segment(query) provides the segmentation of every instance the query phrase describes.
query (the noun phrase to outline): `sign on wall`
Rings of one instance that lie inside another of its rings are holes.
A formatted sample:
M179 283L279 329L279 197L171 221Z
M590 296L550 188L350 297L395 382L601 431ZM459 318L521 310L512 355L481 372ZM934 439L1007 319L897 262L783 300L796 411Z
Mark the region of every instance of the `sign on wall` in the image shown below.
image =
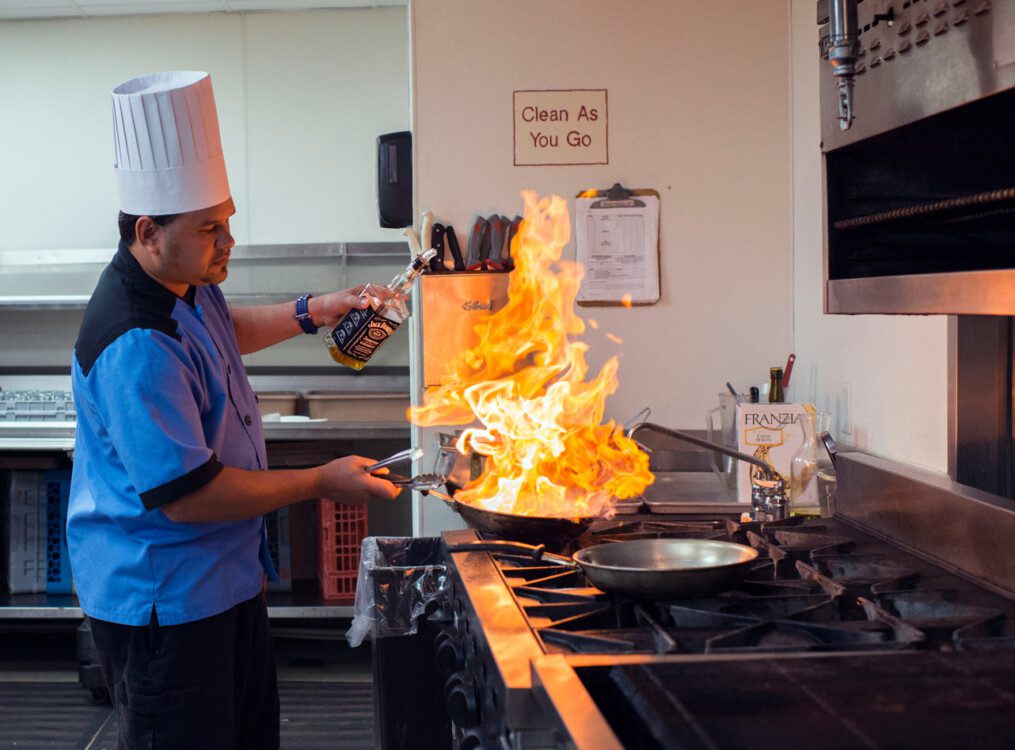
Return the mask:
M515 166L540 165L569 165L608 164L607 89L597 90L526 90L514 92L514 162Z

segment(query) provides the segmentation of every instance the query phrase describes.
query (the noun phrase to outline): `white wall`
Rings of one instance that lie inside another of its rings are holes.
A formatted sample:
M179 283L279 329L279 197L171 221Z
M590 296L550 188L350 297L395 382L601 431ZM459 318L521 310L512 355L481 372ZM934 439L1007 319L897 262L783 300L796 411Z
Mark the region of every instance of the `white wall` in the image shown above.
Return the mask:
M792 54L790 64L792 100L793 314L794 348L797 355L796 397L813 400L820 408L837 413L838 427L842 427L845 405L839 395L842 383L852 385L852 434L838 434L841 440L865 451L942 472L947 470L947 316L848 316L823 314L822 277L822 189L818 89L819 62L817 58L815 14L813 0L791 0Z
M158 70L183 68L207 70L212 76L231 188L239 211L232 224L238 243L401 240L397 231L378 228L375 208L374 140L379 133L408 127L408 41L404 7L364 10L314 10L290 13L169 15L0 23L0 139L5 145L0 197L0 250L107 246L116 241L116 195L113 175L109 93L114 86L132 76Z
M161 69L206 69L212 76L231 188L238 210L231 225L238 244L403 240L399 231L379 228L376 209L375 140L378 134L408 128L409 112L407 9L378 8L266 13L217 13L0 23L0 223L0 251L115 247L117 202L112 165L110 89L133 76ZM45 334L40 336L32 315L0 312L0 334L5 340L3 364L67 365L80 314L44 313ZM331 365L320 339L303 337L247 359L249 364ZM360 274L386 282L400 263L353 267L347 276L307 280L307 289L320 291L361 281ZM379 364L407 366L407 335L380 352Z
M654 188L660 193L660 302L647 308L580 308L583 317L597 319L600 329L586 331L592 375L610 355L621 354L620 388L607 404L606 416L623 422L648 405L655 421L675 427L703 428L704 415L728 380L743 388L767 379L769 366L784 364L791 343L791 292L789 131L788 28L785 0L757 0L749 4L732 0L646 0L637 4L596 0L411 0L412 66L412 111L417 207L428 207L465 237L475 215L522 213L521 190L570 198L587 188L607 188L617 181L631 188ZM610 164L591 166L513 166L513 91L533 89L607 89ZM433 500L421 500L414 506L414 529L426 535L462 522ZM432 451L435 428L416 433L415 443ZM611 332L625 342L619 347L605 337Z
M587 333L593 368L620 350L620 391L609 401L607 416L624 421L648 404L656 421L679 427L703 427L704 415L728 380L742 387L767 379L768 366L784 364L791 343L791 298L788 34L786 0L758 0L749 4L732 0L650 0L633 4L594 0L513 0L415 0L411 1L413 121L418 203L463 230L477 213L519 214L523 188L570 198L584 188L605 188L618 181L632 188L656 188L661 196L661 300L645 308L584 308L582 315L596 318L602 327ZM607 88L609 101L609 166L513 167L512 94L514 90ZM610 331L626 342L619 348L604 337Z

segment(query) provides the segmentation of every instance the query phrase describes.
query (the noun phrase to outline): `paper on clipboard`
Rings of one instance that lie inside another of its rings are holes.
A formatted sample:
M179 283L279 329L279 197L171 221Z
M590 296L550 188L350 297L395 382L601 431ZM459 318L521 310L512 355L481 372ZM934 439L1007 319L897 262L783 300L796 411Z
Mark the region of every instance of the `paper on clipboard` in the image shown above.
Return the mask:
M617 199L605 196L576 198L575 221L576 259L585 266L585 273L577 299L579 304L620 304L628 294L633 304L652 304L659 300L658 232L659 228L659 198L657 194L644 192Z

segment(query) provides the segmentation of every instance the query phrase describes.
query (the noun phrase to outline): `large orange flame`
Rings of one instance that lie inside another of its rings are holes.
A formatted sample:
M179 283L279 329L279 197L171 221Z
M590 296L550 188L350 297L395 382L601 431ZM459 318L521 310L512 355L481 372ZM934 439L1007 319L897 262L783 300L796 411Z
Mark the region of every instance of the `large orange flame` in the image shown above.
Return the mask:
M548 517L611 515L616 500L638 496L654 479L648 468L648 457L611 421L601 425L606 399L618 388L618 358L610 358L592 381L586 382L588 344L572 338L584 333L584 323L573 308L583 271L578 263L560 260L571 234L566 202L557 195L538 200L534 192L524 192L525 218L510 248L515 265L509 279L509 302L475 327L479 343L449 363L439 385L426 392L423 405L410 409L410 419L418 425L483 425L465 429L456 446L461 453L473 451L486 456L484 473L456 495L457 500L497 511Z

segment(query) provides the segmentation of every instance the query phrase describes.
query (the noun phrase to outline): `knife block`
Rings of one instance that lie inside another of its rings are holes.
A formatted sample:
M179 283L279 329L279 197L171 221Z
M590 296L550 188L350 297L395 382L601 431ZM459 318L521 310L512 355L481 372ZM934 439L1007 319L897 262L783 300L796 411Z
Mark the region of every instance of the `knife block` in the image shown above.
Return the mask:
M421 327L423 371L423 387L438 386L447 363L461 352L474 346L478 341L474 328L482 320L504 306L508 299L508 272L425 273L420 279L419 316Z

